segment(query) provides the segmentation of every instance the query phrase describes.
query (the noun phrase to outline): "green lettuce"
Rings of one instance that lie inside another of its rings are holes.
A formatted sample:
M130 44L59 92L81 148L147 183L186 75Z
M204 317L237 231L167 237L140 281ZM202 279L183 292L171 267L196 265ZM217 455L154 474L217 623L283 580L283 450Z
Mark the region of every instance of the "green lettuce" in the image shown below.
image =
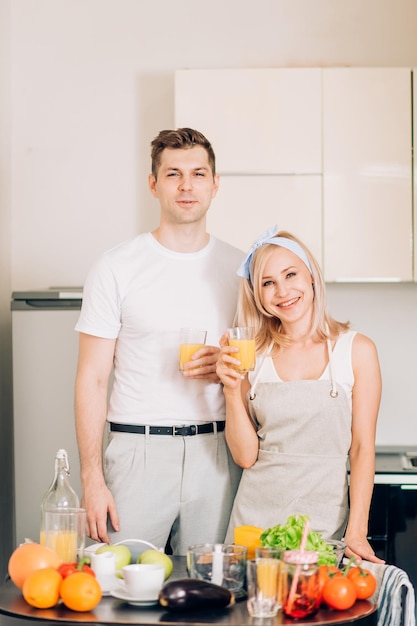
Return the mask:
M309 517L306 515L294 515L289 517L284 525L277 525L267 529L261 534L260 538L262 546L267 547L279 547L285 550L292 550L299 549L305 524ZM307 539L305 549L318 552L318 565L335 565L338 561L332 545L330 545L323 539L321 534L313 530L309 530Z

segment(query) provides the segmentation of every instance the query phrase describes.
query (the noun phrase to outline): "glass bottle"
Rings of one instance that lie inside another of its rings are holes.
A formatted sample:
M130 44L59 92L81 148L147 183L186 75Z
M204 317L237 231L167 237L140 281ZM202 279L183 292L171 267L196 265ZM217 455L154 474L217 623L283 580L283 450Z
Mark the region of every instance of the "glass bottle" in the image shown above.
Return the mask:
M292 618L301 619L318 611L320 604L320 600L318 570L318 556L317 552L304 550L290 550L283 553L283 610L284 614Z
M78 496L70 485L69 476L70 472L67 452L63 449L59 449L56 455L55 462L55 473L54 478L49 488L43 497L41 502L40 543L45 545L44 511L59 508L79 508L80 505Z

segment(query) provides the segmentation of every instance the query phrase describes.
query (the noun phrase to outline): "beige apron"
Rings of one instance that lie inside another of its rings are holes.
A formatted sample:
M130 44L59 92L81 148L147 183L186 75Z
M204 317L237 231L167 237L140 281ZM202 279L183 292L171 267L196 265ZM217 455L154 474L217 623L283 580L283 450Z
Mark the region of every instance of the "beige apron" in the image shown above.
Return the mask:
M351 442L351 411L346 393L335 381L333 373L331 347L328 341L329 351L330 380L306 380L286 382L254 382L248 396L250 414L258 425L259 447L258 459L252 467L244 470L235 500L227 534L227 541L233 541L233 528L240 525L253 525L265 529L285 522L291 514L309 514L312 529L322 533L325 538L341 539L345 530L348 516L347 460Z

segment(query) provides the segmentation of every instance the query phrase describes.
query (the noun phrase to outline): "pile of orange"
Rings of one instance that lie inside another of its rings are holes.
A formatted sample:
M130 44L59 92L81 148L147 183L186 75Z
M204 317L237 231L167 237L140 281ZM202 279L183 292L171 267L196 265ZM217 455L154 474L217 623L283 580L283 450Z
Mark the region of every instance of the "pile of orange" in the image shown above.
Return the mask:
M8 569L10 577L14 584L21 589L24 599L33 607L43 609L50 608L54 606L61 600L67 608L79 612L90 611L100 602L102 595L101 588L95 577L88 573L80 571L72 574L63 579L57 568L61 565L62 561L55 552L44 546L34 544L22 544L12 554L9 560Z

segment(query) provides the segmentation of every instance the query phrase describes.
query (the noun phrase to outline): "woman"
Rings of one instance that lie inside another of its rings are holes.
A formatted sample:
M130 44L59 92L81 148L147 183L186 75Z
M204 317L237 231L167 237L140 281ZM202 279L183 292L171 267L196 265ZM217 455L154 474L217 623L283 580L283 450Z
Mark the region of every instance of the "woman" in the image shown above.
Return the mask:
M255 371L246 376L233 369L239 362L232 356L237 349L227 345L227 333L222 337L217 372L223 384L226 403L226 438L234 459L244 470L234 505L226 539L232 541L234 526L248 524L265 528L284 523L290 514L309 514L312 528L327 538L344 539L347 546L346 555L381 563L367 541L368 518L374 478L375 432L381 393L381 376L376 347L370 339L349 329L349 324L336 321L327 312L325 285L319 266L309 250L294 236L274 228L269 230L256 241L237 273L242 276L237 321L238 325L255 327L258 359ZM347 468L350 462L350 485L348 489Z

